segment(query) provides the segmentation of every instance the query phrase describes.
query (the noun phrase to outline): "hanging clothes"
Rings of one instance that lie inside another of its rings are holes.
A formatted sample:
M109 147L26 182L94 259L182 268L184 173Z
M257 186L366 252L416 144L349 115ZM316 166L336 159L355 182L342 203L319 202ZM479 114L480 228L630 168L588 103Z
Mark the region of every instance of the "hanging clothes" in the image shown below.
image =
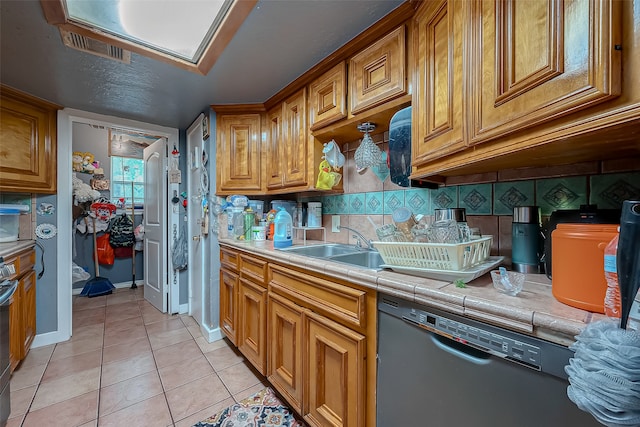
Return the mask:
M114 248L129 248L133 247L135 243L135 239L133 222L129 216L124 213L118 216L117 216L111 221L110 242Z

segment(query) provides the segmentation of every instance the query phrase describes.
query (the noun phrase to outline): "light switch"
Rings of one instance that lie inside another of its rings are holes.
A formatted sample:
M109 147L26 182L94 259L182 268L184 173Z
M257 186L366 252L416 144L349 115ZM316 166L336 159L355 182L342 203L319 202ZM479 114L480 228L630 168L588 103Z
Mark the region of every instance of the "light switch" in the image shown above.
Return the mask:
M340 224L340 215L332 215L331 219L332 221L332 226L331 231L335 233L339 233L341 231L339 230Z

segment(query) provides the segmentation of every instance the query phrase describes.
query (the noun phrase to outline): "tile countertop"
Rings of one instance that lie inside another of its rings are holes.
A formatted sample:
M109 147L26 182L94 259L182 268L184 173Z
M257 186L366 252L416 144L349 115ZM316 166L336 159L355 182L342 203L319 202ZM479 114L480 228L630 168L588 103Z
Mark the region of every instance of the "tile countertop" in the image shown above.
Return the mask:
M12 255L22 250L27 249L35 245L35 240L19 240L19 241L0 243L0 256L7 257Z
M493 287L489 273L467 284L465 288L457 288L454 283L407 275L387 270L378 271L365 269L277 250L273 248L273 242L269 241L259 243L239 241L222 238L220 243L276 261L300 267L341 279L376 290L379 292L396 296L415 302L472 318L563 345L567 346L574 342L575 338L589 322L605 318L603 314L594 313L569 306L556 300L551 293L551 281L542 274L528 274L521 292L515 297L499 293ZM294 246L303 246L303 241L294 241ZM307 241L307 245L324 243Z

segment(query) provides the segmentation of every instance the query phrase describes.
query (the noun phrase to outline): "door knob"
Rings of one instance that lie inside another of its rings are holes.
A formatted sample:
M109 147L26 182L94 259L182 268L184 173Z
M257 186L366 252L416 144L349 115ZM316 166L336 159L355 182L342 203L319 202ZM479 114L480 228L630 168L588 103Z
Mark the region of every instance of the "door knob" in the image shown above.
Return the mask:
M201 237L200 235L197 235L192 237L193 241L198 241L202 238Z

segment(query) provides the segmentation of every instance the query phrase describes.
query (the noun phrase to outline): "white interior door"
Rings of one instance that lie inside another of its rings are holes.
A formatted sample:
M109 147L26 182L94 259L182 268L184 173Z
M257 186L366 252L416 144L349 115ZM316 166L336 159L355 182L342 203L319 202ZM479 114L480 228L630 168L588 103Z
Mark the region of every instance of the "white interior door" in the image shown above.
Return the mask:
M167 151L165 139L160 139L144 149L144 168L145 180L144 203L145 208L144 221L144 285L144 298L162 312L167 312L168 302L168 286L167 265L168 261L167 240Z
M189 294L189 313L201 326L203 322L203 287L208 285L208 276L205 272L205 261L207 254L206 236L202 232L202 226L204 219L204 215L202 206L203 198L209 197L208 184L208 176L205 161L208 157L208 153L203 154L204 145L202 135L202 122L205 115L201 114L187 130L186 135L187 139L188 163L187 183L188 189L188 225L190 241L189 246L188 272Z

